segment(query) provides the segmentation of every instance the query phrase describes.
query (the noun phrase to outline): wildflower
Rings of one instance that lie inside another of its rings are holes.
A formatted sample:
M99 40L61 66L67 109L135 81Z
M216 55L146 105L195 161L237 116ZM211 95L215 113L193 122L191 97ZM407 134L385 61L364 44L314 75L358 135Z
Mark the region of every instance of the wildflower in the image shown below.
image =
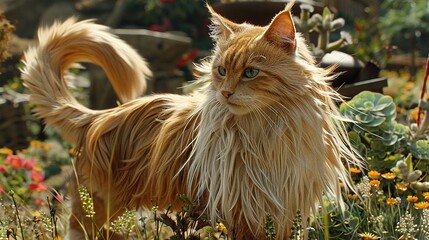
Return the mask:
M401 216L397 225L396 228L397 231L404 234L405 235L403 235L405 239L414 239L414 234L416 230L417 225L415 224L413 215L410 213L408 212L404 214L406 215Z
M384 179L388 180L392 180L396 178L396 174L395 174L391 172L387 172L389 173L385 173L381 175Z
M422 171L420 170L414 170L413 172L409 173L409 174L406 179L407 182L413 182L418 180L422 174Z
M30 173L31 179L36 182L40 182L44 180L44 176L43 173L42 173L38 171L32 170Z
M55 194L54 199L61 203L63 202L63 196L60 194Z
M227 233L227 230L224 224L220 222L219 221L216 227L217 231L221 232L225 234Z
M8 155L6 158L6 163L10 165L11 166L13 167L11 168L18 169L23 167L23 162L24 162L22 158L17 155Z
M51 146L53 145L49 143L45 143L43 146L43 148L46 152L47 151L51 150L53 146Z
M391 197L389 198L388 198L386 202L388 206L389 205L394 205L398 203L397 199L392 197Z
M422 212L421 221L419 229L420 232L424 233L425 236L426 234L426 237L429 237L429 209L423 209Z
M34 201L35 205L39 207L42 206L43 206L44 203L42 199L40 198L35 198Z
M359 192L360 194L361 192L362 197L370 197L371 189L371 187L369 179L367 176L365 176L361 179L363 180L356 185L356 186Z
M30 141L30 146L35 147L43 147L44 143L40 141L36 141L32 140L34 141Z
M380 181L375 179L373 180L371 180L370 183L371 186L378 187L380 185Z
M350 167L350 172L354 174L358 174L361 173L361 170L355 167Z
M403 192L407 191L408 185L409 184L405 183L402 182L400 183L395 184L395 187L398 191Z
M70 150L68 151L70 155L75 155L77 152L78 151L74 148L70 148L72 149L68 149Z
M418 197L416 196L409 195L407 198L407 201L410 202L414 203L418 201Z
M378 179L380 175L381 174L377 171L373 170L371 171L369 171L368 174L369 178L374 179Z
M419 209L429 209L429 202L427 201L422 201L424 202L419 202L414 204L414 208Z
M0 167L0 173L4 173L7 172L7 169L5 165L1 164Z
M136 212L127 210L113 222L111 224L111 229L115 232L126 232L131 233L134 229L136 224L135 220L136 216Z
M36 164L35 160L34 159L30 159L26 161L24 161L23 165L23 169L24 168L28 170L34 169L33 168Z
M363 240L377 240L381 238L379 237L374 234L365 232L366 233L363 233L359 234L359 237Z
M79 192L82 203L82 207L85 213L85 216L90 218L94 217L95 214L93 201L87 189L83 186L82 185L79 189Z
M40 212L41 211L35 210L37 211L34 211L32 215L34 216L32 217L39 218L42 216Z
M348 194L348 198L352 200L353 200L357 199L357 195L355 194Z
M37 183L31 183L29 186L30 191L35 192L39 192L46 191L47 189L47 187L45 183L41 182Z
M424 199L429 200L429 192L423 192L422 195L424 198Z
M8 155L12 155L13 154L13 150L12 150L8 148L0 148L0 154Z

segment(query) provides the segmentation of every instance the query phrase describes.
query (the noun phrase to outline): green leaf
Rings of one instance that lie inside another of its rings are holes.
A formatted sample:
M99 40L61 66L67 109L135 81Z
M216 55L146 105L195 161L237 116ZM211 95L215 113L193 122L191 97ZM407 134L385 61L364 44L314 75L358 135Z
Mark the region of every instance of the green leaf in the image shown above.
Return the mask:
M385 122L385 119L387 119L383 117L379 117L375 116L373 120L367 124L366 125L366 126L371 127L376 127L380 125Z
M408 154L405 160L405 162L408 167L409 172L412 172L414 169L413 168L412 155L410 154Z
M352 229L356 229L359 223L359 219L358 217L354 217L350 219L349 224Z
M373 121L374 117L372 115L363 113L361 114L357 114L355 117L356 120L362 123L366 124L367 123L371 123L369 122Z
M418 140L411 145L410 151L414 157L418 159L422 159L429 160L429 140Z

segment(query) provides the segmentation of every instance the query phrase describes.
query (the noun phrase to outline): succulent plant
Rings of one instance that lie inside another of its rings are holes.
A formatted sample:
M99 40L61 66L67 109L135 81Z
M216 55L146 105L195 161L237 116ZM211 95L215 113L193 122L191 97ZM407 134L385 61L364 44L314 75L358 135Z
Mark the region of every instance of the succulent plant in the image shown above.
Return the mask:
M352 123L350 127L352 131L349 135L353 136L352 144L354 143L357 150L364 154L371 159L382 160L389 156L389 154L395 152L396 149L406 145L409 134L408 127L396 122L396 106L391 97L379 93L375 93L367 91L363 91L348 102L341 104L340 110L343 115L350 119ZM356 133L360 136L360 143L357 139Z
M306 4L300 4L301 12L300 17L294 17L295 25L298 31L302 33L306 41L310 43L310 32L315 31L319 33L317 46L312 45L312 49L315 55L320 58L325 54L333 51L347 44L351 43L351 39L350 34L343 31L341 33L341 38L333 42L330 42L330 33L342 28L345 24L344 18L334 18L334 14L326 6L324 9L322 15L318 14L319 13L311 14L314 12L314 8L310 5Z
M417 141L412 143L410 150L410 151L415 158L424 160L428 161L429 159L429 140L419 140Z

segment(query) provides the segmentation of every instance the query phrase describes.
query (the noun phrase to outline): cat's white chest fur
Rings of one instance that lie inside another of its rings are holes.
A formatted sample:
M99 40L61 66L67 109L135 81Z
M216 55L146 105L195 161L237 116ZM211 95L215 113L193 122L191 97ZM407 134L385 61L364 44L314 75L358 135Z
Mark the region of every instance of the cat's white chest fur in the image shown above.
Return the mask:
M253 113L243 116L234 116L223 106L218 103L208 102L201 112L197 136L193 144L193 150L189 164L189 173L188 184L198 184L200 196L208 192L207 210L213 222L220 218L229 222L237 218L234 214L240 214L243 219L256 227L261 225L269 213L279 223L290 221L289 216L293 216L298 210L298 203L307 202L306 195L321 194L316 192L306 193L311 190L313 182L320 182L319 174L309 173L315 169L323 170L325 150L322 140L315 138L322 138L322 125L313 122L312 126L299 119L289 121L281 116L260 115ZM235 212L235 206L239 206L241 213ZM309 146L312 137L316 145ZM308 201L308 206L313 205Z

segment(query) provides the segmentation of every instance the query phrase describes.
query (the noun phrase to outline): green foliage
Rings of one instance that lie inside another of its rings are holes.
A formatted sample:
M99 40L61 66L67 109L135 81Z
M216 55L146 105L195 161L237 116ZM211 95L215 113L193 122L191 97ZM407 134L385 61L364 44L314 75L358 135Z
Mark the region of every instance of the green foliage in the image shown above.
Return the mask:
M382 170L388 168L393 167L394 163L391 159L397 157L397 153L401 154L405 149L410 136L409 128L402 124L396 122L396 106L391 97L380 94L367 91L363 91L348 102L340 104L340 110L343 115L352 120L352 122L349 126L350 130L349 134L351 141L359 152L367 157L370 161L370 168L376 170Z
M203 213L203 207L192 201L185 195L180 195L179 198L183 203L182 210L176 213L172 213L168 210L164 213L160 214L156 219L157 220L164 224L172 230L173 234L170 239L174 240L187 239L199 239L199 235L202 229L210 226L210 222L206 219L208 219Z
M274 240L276 236L274 225L274 222L271 215L267 215L265 224L266 238L268 240Z
M412 143L410 150L410 151L415 158L425 160L429 160L429 140L419 140L417 141Z

